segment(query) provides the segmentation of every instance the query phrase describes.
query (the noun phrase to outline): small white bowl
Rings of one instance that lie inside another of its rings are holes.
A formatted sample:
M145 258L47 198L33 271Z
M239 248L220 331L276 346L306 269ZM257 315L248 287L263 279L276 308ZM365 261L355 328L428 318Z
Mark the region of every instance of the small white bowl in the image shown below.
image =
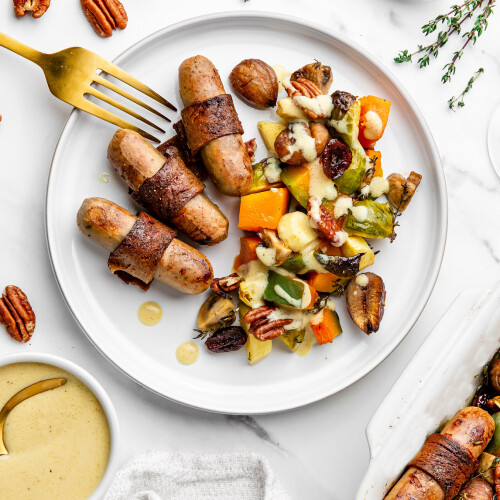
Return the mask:
M104 496L106 490L109 485L117 467L119 439L120 433L118 417L112 402L103 388L96 379L80 366L64 358L50 354L49 353L18 353L6 355L0 357L0 367L16 363L31 362L48 364L62 369L72 374L85 383L97 398L101 405L106 415L110 431L110 454L106 470L98 486L88 500L101 500Z

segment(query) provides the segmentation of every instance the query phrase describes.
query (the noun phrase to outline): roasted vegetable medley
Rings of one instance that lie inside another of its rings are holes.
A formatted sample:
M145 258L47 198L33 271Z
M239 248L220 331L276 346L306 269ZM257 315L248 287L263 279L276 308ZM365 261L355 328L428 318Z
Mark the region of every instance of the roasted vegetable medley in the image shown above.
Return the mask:
M366 270L376 259L368 240L385 238L394 242L396 220L408 206L421 180L421 175L413 171L407 178L399 174L384 175L378 141L382 138L389 119L390 101L374 96L357 97L343 90L330 91L336 77L331 68L316 61L290 73L281 66L272 69L265 62L253 59L240 62L231 75L233 90L247 103L260 109L276 105L276 121L258 121L258 129L268 151L265 158L253 164L253 181L250 191L241 197L238 226L243 231L240 252L235 259L231 275L212 282L213 294L201 308L198 324L201 337L208 337L207 348L213 351L237 350L245 344L249 362L255 365L271 352L273 339L279 339L292 351L305 355L313 345L330 343L343 332L333 298L345 296L349 313L355 324L367 334L378 331L383 317L386 295L383 278ZM237 311L241 327L233 326ZM270 73L274 77L263 82Z

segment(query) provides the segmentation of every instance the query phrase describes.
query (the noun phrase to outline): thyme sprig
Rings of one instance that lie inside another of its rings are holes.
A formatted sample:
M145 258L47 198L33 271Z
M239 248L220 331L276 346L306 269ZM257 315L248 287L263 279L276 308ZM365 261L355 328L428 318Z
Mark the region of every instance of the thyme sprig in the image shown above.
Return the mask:
M432 56L435 60L439 55L440 49L446 45L452 36L459 35L465 40L460 49L454 52L450 61L443 68L444 72L441 78L442 83L450 82L456 71L457 63L462 57L466 48L470 43L474 45L488 27L488 18L493 12L496 0L466 0L462 4L451 6L449 11L436 17L422 27L422 32L426 37L435 32L439 26L444 26L437 34L435 41L427 45L418 45L417 50L410 52L406 49L399 52L398 56L394 58L395 63L412 62L415 56L420 55L417 61L420 68L428 66ZM470 30L462 33L464 23L470 19L474 19L474 24ZM463 107L463 95L458 96L462 103L459 107ZM467 91L472 87L472 84Z
M464 107L465 105L464 100L465 94L471 90L474 83L479 76L484 72L484 68L479 68L469 80L465 88L462 93L455 97L450 98L448 102L449 108L455 111L455 106L460 107Z
M393 210L393 231L390 239L390 243L393 243L397 236L396 230L395 228L401 226L397 220L402 214L401 207L403 204L411 199L411 195L409 193L409 186L406 180L403 185L403 191L399 202L397 207Z

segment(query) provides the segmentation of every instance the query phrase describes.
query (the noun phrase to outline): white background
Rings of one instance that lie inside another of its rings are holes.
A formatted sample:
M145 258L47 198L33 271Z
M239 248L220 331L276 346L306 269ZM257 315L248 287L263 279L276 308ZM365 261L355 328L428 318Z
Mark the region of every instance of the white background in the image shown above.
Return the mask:
M64 303L54 279L47 254L44 229L44 209L46 180L54 148L71 108L50 96L39 68L15 55L0 49L0 189L0 288L13 282L27 291L37 313L37 332L30 345L18 345L6 335L0 335L0 353L39 351L54 353L75 361L95 375L111 396L120 417L122 432L121 462L143 449L172 449L198 451L250 450L264 454L293 498L352 500L370 457L363 430L370 416L432 327L457 294L466 288L485 287L500 276L500 183L489 162L486 141L487 124L492 110L500 101L500 21L492 15L490 27L475 47L468 48L450 85L440 84L441 69L456 46L443 50L439 60L423 71L412 65L395 65L391 60L401 48L412 48L423 41L418 27L448 7L449 0L415 3L384 0L266 0L225 0L170 2L130 0L124 2L130 19L127 29L106 40L98 37L89 26L76 0L53 0L49 11L39 20L15 18L9 0L0 5L0 31L47 53L71 46L83 46L111 59L141 38L169 24L196 15L231 10L267 10L285 13L324 24L356 41L390 67L404 83L424 113L441 152L449 191L449 230L447 247L440 276L426 309L406 340L372 373L344 392L305 408L283 414L246 419L209 414L186 408L159 398L128 379L97 352L76 325ZM486 70L466 99L466 107L455 113L447 109L447 99L461 91L472 73L482 65Z

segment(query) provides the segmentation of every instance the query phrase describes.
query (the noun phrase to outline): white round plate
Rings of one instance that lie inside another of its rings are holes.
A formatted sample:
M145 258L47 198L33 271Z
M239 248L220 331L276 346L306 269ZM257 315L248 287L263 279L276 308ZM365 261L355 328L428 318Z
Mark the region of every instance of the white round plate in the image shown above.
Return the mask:
M94 196L107 198L131 210L136 211L122 179L112 176L109 184L100 183L98 175L112 170L106 159L107 147L115 128L78 110L72 113L57 145L49 178L46 211L48 245L55 273L65 299L80 326L97 348L127 375L154 392L184 404L216 412L251 414L281 411L305 405L335 393L357 381L385 359L408 333L425 306L437 277L445 246L447 219L447 204L445 182L439 156L429 130L414 103L394 77L375 59L340 35L332 34L329 30L278 14L226 13L191 20L165 28L133 46L117 59L116 63L182 108L178 92L177 67L186 58L199 53L213 60L228 91L228 76L234 65L246 58L260 58L271 64L280 64L292 70L316 59L333 67L334 89L346 90L356 95L377 95L392 100L391 116L384 137L377 145L383 155L382 162L385 173L417 171L423 175L423 180L411 205L401 218L396 242L377 241L374 246L380 251L371 270L383 276L387 291L385 314L381 329L368 337L354 325L348 315L343 298L336 300L344 333L330 344L314 347L308 357L298 357L276 341L269 357L253 367L248 365L244 349L235 353L211 354L199 341L200 359L190 367L177 363L175 352L180 343L192 339L199 307L208 295L186 296L155 282L147 294L136 287L126 286L109 272L107 265L108 252L82 236L75 225L76 212L84 198ZM208 182L206 193L218 203L231 222L228 240L215 247L202 249L212 262L216 277L229 274L242 234L237 228L239 200L219 195ZM257 121L271 119L275 112L254 110L235 98L236 107L245 130L244 140L258 137ZM137 308L146 300L156 300L164 309L164 319L155 327L144 327L137 319ZM264 146L259 142L258 159L267 155ZM168 112L174 123L180 115Z

